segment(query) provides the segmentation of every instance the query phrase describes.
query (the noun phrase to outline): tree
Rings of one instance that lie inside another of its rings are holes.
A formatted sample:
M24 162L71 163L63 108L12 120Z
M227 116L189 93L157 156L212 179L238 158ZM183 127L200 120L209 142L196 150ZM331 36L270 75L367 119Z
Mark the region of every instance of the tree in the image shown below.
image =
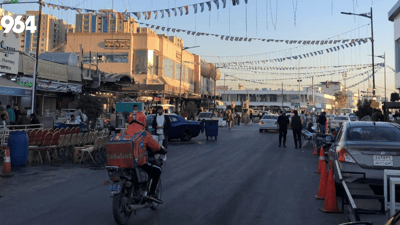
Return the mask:
M400 100L400 96L399 93L395 92L390 94L392 95L391 96L390 101L393 102Z
M364 99L363 101L359 101L357 104L357 109L358 109L355 113L355 115L361 119L362 118L367 115L372 116L372 108L370 107L372 100L370 100Z
M341 91L334 93L335 101L336 103L337 101L337 107L341 109L341 108L345 108L347 103L347 92L345 91Z
M89 95L85 95L81 96L78 102L78 108L81 109L84 114L88 117L88 121L87 125L89 126L89 123L96 124L96 122L97 118L101 115L102 111L102 106L99 100L99 99Z

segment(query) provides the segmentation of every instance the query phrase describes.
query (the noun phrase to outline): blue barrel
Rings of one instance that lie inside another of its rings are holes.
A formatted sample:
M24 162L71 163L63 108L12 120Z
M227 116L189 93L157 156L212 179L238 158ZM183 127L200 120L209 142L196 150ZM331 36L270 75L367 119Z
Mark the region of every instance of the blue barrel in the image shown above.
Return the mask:
M10 134L8 140L8 145L10 152L11 165L14 166L25 166L28 156L28 150L29 142L27 132L23 131L13 131L15 132L10 132Z
M218 122L220 121L216 120L205 120L205 126L206 136L216 136L214 137L218 136Z

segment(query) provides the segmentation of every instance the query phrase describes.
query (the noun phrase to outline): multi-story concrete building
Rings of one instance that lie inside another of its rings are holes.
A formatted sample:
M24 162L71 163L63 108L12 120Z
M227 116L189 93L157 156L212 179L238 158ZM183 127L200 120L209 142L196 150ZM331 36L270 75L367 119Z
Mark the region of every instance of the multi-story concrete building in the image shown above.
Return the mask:
M86 13L76 15L76 33L136 33L139 26L137 24L133 18L126 19L123 14L119 13L114 10L108 9L102 9L98 14ZM103 16L103 14L107 14L107 16Z
M232 100L236 106L243 105L249 98L249 107L268 107L272 106L279 107L284 107L294 109L299 102L299 91L290 91L278 89L279 90L262 89L264 90L226 90L220 91L222 98L226 105L231 105ZM314 97L315 106L322 109L327 110L332 110L334 107L334 100L335 98L331 95L315 92ZM312 95L311 91L308 93L304 90L300 92L301 99L300 100L300 108L307 109L307 94L310 102L312 102Z
M40 31L38 30L34 33L29 32L31 31L26 31L20 35L20 50L23 51L34 54L36 54L36 48L39 48L39 54L47 52L53 49L58 47L66 42L67 34L67 26L70 30L74 25L68 25L61 19L56 18L52 15L42 14L41 25ZM38 28L39 15L39 11L27 11L26 14L22 15L22 21L25 21L27 17L31 15L35 16L35 24ZM40 34L39 46L37 46L38 31ZM60 50L63 51L62 47Z
M396 89L400 89L400 1L397 1L397 2L388 13L388 20L394 22L394 40L395 60L395 87Z

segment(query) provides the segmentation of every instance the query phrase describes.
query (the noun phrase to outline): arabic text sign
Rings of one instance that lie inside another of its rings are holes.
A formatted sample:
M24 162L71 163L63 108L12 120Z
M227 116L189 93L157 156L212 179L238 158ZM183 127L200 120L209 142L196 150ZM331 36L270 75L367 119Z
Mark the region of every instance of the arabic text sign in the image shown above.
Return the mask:
M7 51L8 50L12 50L14 51L19 48L19 36L13 32L6 34L5 35L3 30L0 30L0 49L5 50L7 50L3 52L0 52L0 72L12 74L18 74L19 58L19 53L17 52Z
M32 91L30 90L23 89L17 88L1 87L0 90L0 95L18 96L28 96L32 95Z

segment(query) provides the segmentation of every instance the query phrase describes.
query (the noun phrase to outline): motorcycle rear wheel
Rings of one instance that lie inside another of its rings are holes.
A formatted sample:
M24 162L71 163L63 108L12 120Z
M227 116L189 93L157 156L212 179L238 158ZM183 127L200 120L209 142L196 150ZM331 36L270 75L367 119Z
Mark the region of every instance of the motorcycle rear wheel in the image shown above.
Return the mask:
M158 187L157 185L156 192L157 198L161 200L162 194L162 188L161 177L158 183ZM151 206L149 207L153 210L157 210L159 206L159 204L154 202L153 202Z
M120 225L124 225L127 224L131 216L132 212L128 212L126 207L128 202L128 198L121 193L115 194L113 197L113 206L112 204L113 210L113 214L115 222Z

